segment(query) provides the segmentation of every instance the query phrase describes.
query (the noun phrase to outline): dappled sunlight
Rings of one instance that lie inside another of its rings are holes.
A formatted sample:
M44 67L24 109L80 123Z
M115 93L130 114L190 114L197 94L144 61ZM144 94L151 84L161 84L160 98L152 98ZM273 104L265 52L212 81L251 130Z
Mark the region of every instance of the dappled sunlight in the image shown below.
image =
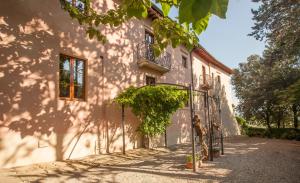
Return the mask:
M11 35L10 35L3 33L0 32L0 45L4 47L10 47L10 43L14 42L16 38L15 36Z
M258 150L258 148L246 148L242 149L236 148L225 148L228 150L227 153L228 154L235 154L233 155L240 154L246 154L252 152L256 150Z
M228 169L222 168L220 168L213 166L206 165L205 162L202 168L198 171L202 174L206 176L215 176L217 178L223 178L229 175L229 174L233 171Z
M231 182L233 181L246 182L250 180L256 182L260 180L273 182L276 180L281 180L288 182L296 179L295 175L292 180L286 176L297 173L297 168L290 169L286 166L279 174L273 174L274 170L278 168L276 162L268 157L282 147L271 151L270 146L282 146L283 142L274 140L264 141L264 139L240 137L226 140L225 155L214 159L214 161L205 161L199 169L195 172L190 169L185 169L185 156L191 152L191 144L183 144L174 146L169 149L165 148L145 149L141 148L127 151L126 156L121 153L117 153L102 155L94 155L83 158L61 162L45 163L36 164L29 166L10 169L0 171L0 175L4 174L13 177L17 177L24 181L72 181L76 180L82 182L122 182L127 179L134 182L147 181L156 182L160 181L165 182L187 182ZM283 145L286 147L283 155L278 157L277 161L291 161L296 158L292 156L286 159L288 152L300 151L300 148L294 149L297 144L287 142ZM274 168L270 163L268 168L265 167L264 160L271 161L276 165ZM248 151L244 154L236 150L240 148ZM260 160L257 156L262 157ZM293 147L288 146L293 145Z
M267 142L263 142L261 143L256 143L252 144L246 143L233 143L228 146L225 147L226 154L231 155L246 155L250 153L252 153L259 150L262 145L263 147L266 143Z
M47 23L44 22L44 20L37 18L33 18L32 20L26 23L25 24L24 26L20 25L18 25L20 33L26 34L30 34L34 33L38 31L42 31L46 33L47 33L52 36L54 35L53 30L51 30L47 24Z
M100 26L100 31L109 39L104 45L95 39L89 39L84 30L77 22L72 20L68 14L61 9L59 1L46 0L38 3L31 1L6 2L0 9L3 16L0 16L0 69L0 79L1 83L0 102L0 150L0 167L8 167L46 161L51 161L69 159L95 154L118 152L122 151L121 107L112 100L122 91L130 86L145 86L147 76L155 77L157 83L175 83L187 86L191 80L191 64L185 68L182 64L182 56L186 57L189 64L190 54L182 45L175 49L170 46L165 50L171 55L171 70L163 75L154 70L138 68L137 45L144 41L145 29L151 27L151 17L144 21L133 19L118 27ZM59 85L60 77L60 54L79 59L85 61L84 98L61 97ZM172 117L172 123L166 130L167 144L171 145L189 142L191 138L191 119L189 107L184 107L176 112ZM142 146L142 137L137 130L140 122L129 109L125 109L125 143L126 149L134 149ZM160 159L170 169L182 170L183 153L180 161L174 163L169 157L165 156ZM99 6L98 11L105 11L116 6L116 1L106 0L95 2L95 6ZM148 172L153 168L159 168L160 163L153 163L157 157L149 159L145 168ZM199 96L197 112L202 118L204 114L203 103L203 96ZM164 135L156 138L158 146L164 146ZM149 155L149 152L141 152L138 156ZM127 168L126 167L116 167L116 171ZM230 112L230 107L226 106L226 112ZM220 170L221 174L226 174L226 170ZM29 11L23 7L31 7ZM13 142L14 146L8 143Z
M32 7L32 12L24 13L23 7L25 2L20 2L14 6L16 13L21 12L25 15L21 17L10 16L9 7L12 3L8 3L0 9L5 16L1 16L0 21L1 31L0 36L1 58L7 62L2 62L0 75L3 91L0 95L3 100L1 100L1 128L9 128L11 133L4 132L0 134L1 148L8 148L1 143L13 137L20 135L21 139L15 142L17 147L11 147L14 151L2 151L0 156L7 160L0 162L1 166L10 166L16 164L26 164L34 154L42 153L35 160L40 162L45 150L51 152L55 151L56 157L43 158L47 161L58 160L70 157L75 157L108 151L120 151L121 132L119 122L120 116L113 116L114 120L104 120L110 117L111 111L120 112L119 108L106 110L101 106L105 103L109 108L113 98L120 90L128 87L130 83L140 83L136 75L136 70L130 71L136 64L133 60L133 49L131 37L137 40L142 36L143 26L138 22L125 24L114 30L104 28L103 30L111 39L108 44L103 45L96 40L89 40L84 31L76 22L72 22L68 14L60 9L59 2L53 3L45 0L43 8L37 8L39 3L33 4L29 3ZM58 96L58 63L59 53L69 54L80 58L87 59L87 76L87 97L85 101L76 101L60 100ZM130 132L126 137L126 145L130 148L139 146L136 130L137 125L129 125L137 120L128 111L130 118L125 128ZM28 145L24 138L32 137L34 145L26 156L20 156L18 151L23 152ZM114 6L112 1L102 3L103 8ZM129 32L128 27L136 31ZM41 144L42 148L37 144Z

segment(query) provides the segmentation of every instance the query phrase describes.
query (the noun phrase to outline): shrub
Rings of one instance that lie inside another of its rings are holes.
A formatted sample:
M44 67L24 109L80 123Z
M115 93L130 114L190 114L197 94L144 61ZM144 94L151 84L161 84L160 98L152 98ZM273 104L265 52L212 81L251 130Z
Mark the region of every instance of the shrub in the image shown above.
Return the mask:
M246 120L243 118L238 116L234 117L236 118L236 120L240 126L242 126L246 125Z
M238 116L235 117L237 122L241 128L241 134L245 135L246 134L248 133L246 132L248 127L247 121L243 118Z
M193 156L192 155L188 155L187 154L186 159L187 164L189 162L193 162ZM198 154L197 153L195 158L197 162L198 160L199 162L200 158Z
M248 127L247 128L245 132L245 134L249 136L250 137L265 137L266 129L264 128Z
M184 105L188 100L188 95L186 90L179 90L175 87L171 86L166 86L163 85L159 86L147 86L140 88L130 87L118 95L114 100L119 104L124 105L131 108L133 113L140 119L141 123L139 126L139 131L143 134L152 137L164 133L167 126L171 124L171 115L178 109L184 107Z
M248 135L250 137L259 137L272 138L281 139L296 140L300 141L300 131L299 129L287 128L274 128L270 130L265 128L251 127L247 127L247 130L245 130L247 136Z

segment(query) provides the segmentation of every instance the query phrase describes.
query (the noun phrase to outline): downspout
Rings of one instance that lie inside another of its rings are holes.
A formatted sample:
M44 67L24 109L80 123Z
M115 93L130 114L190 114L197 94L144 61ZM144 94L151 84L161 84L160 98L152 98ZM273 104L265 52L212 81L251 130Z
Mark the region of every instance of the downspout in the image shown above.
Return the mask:
M192 49L189 54L190 58L191 66L191 80L192 88L194 91L194 85L193 72L193 64L192 53L194 49Z
M211 71L210 62L208 62L209 72L209 78L211 75Z
M194 112L193 95L194 87L193 70L193 63L192 54L193 50L191 50L189 54L190 55L191 69L191 83L189 89L190 106L191 120L191 129L192 141L192 145L193 161L193 172L196 172L196 165L195 148L195 137L194 120Z

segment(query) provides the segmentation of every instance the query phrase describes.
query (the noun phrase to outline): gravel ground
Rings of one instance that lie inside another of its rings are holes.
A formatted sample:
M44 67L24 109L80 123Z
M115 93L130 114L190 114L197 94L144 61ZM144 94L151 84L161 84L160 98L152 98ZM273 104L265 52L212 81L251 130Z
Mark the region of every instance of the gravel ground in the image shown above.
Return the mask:
M238 137L227 139L225 145L225 155L215 159L213 162L205 162L201 168L195 173L190 170L184 168L185 155L191 152L190 145L185 144L167 149L163 148L152 150L139 149L128 151L126 155L118 154L91 156L78 160L37 164L9 169L0 169L0 182L56 182L105 182L110 183L114 182L127 183L138 183L165 182L169 183L182 182L186 183L195 182L252 182L277 183L300 182L300 142L296 141L276 140L270 139Z

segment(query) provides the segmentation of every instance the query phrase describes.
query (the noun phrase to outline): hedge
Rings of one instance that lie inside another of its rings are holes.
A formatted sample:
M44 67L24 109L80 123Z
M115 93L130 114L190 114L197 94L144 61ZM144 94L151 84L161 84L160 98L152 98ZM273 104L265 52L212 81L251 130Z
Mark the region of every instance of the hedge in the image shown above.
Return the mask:
M281 139L296 140L300 141L300 131L299 129L289 128L273 128L271 129L254 127L246 126L248 127L244 127L243 130L247 136L248 135L250 137L257 137L272 138Z

